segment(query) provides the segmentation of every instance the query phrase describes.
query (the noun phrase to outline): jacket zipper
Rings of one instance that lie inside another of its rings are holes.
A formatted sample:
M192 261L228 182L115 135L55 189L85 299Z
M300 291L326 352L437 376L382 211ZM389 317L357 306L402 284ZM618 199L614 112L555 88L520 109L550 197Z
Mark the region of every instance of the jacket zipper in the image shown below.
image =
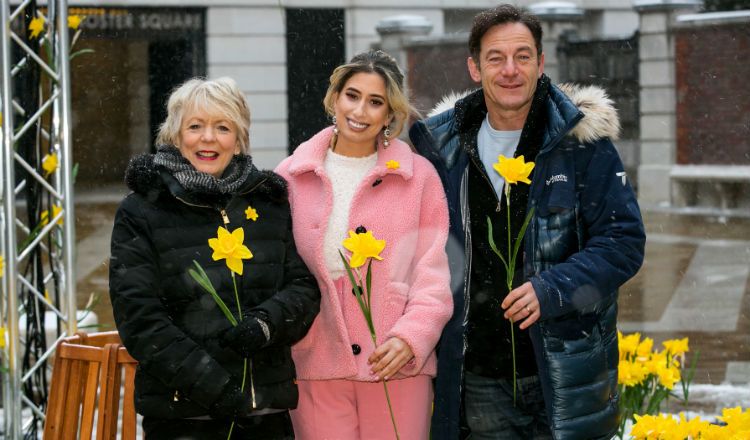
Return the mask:
M253 372L253 366L252 359L248 359L249 367L249 376L251 399L252 409L257 409L256 395L254 387ZM233 199L229 201L226 207L219 210L219 212L222 218L222 223L227 230L227 226L230 222L226 209L231 203ZM210 206L191 203L175 195L176 199L189 206L204 208L211 208ZM250 189L240 194L241 195L247 194L253 191L266 181L268 179L264 178ZM179 391L175 391L173 398L175 402L179 400Z
M472 161L478 169L485 180L490 187L492 191L491 191L495 199L496 203L496 208L495 212L497 213L501 212L501 201L498 197L497 193L495 192L494 187L491 182L487 174L484 170L483 164L478 164L472 154L469 155Z

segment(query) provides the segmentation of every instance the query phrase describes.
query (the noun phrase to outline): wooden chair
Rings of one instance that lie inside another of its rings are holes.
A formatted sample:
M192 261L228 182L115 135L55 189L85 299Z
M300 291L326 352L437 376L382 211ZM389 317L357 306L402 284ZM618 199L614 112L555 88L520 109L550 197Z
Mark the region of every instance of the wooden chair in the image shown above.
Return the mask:
M116 331L90 334L80 332L63 340L56 350L43 438L49 440L91 439L95 427L97 440L115 440L118 436L117 428L121 395L122 376L124 370L124 382L122 424L120 433L123 440L136 440L136 415L134 405L134 379L137 362L126 352Z

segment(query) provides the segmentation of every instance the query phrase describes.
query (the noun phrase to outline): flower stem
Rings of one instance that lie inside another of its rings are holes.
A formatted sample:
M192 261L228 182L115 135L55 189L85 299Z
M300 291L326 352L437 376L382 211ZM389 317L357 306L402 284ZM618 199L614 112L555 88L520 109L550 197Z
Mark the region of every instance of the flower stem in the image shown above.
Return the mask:
M506 280L509 294L512 289L515 267L515 257L512 251L511 231L510 210L510 195L511 191L510 184L506 182L505 185L507 229L507 233L508 239L507 243L508 247L508 269L506 275ZM512 319L510 319L511 342L513 374L512 378L513 386L513 405L516 406L517 392L517 383L516 352L514 332L514 323Z
M387 386L387 381L383 379L383 384L386 398L389 409L391 419L394 430L396 437L397 440L401 440L398 432L394 415Z
M238 311L238 321L242 321L243 317L241 306L239 299L238 291L235 277L234 272L230 272L233 283L234 292L235 296L235 299Z
M230 271L231 276L233 283L235 298L238 311L238 321L242 321L243 317L241 308L241 304L239 300L238 290L234 273ZM243 368L241 386L241 391L244 392L246 380L247 368L247 358L243 358ZM235 421L232 421L228 434L227 439L228 440L230 439L235 425Z
M396 437L397 440L401 440L398 432L396 423L388 390L387 385L387 380L383 379L384 389L390 416ZM371 336L374 346L377 347L377 342L375 333L371 331Z
M516 404L517 388L516 374L517 376L516 361L515 343L514 332L514 323L512 319L510 321L511 336L512 354L513 378L513 400L514 408Z

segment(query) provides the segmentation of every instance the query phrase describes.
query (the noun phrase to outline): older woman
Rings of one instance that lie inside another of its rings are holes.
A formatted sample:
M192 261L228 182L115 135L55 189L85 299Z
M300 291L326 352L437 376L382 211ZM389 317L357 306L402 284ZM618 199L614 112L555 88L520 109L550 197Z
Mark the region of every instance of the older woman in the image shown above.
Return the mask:
M250 114L245 98L232 79L224 78L214 80L192 79L175 90L168 101L168 117L159 130L157 154L133 158L125 176L132 193L120 203L111 240L110 291L116 325L126 348L139 362L136 378L136 409L144 416L143 425L147 438L166 439L227 439L231 427L234 438L273 439L293 438L288 411L298 403L290 345L304 336L319 308L319 290L295 248L285 182L275 173L255 169L248 153ZM203 267L212 286L239 323L234 328L211 295L187 273L196 261Z
M403 76L394 59L380 50L362 53L333 71L324 103L334 122L303 144L276 169L289 183L295 237L300 254L315 276L322 292L321 311L308 335L293 348L300 392L299 408L291 413L296 435L302 439L394 439L394 433L382 381L387 380L391 403L401 439L427 439L432 397L431 379L436 373L435 345L452 311L448 264L445 249L448 230L447 202L437 173L427 160L413 153L408 145L396 138L412 109L403 93ZM373 342L339 254L348 231L364 230L387 242L379 260L372 264L372 310L377 346Z

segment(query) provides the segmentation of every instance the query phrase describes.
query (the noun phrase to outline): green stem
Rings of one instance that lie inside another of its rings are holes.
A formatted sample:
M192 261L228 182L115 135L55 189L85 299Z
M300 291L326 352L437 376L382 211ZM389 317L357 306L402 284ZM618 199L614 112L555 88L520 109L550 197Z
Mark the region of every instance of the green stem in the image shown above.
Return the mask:
M384 389L390 416L395 435L397 440L401 440L398 432L394 414L387 386L387 380L383 379ZM371 331L371 338L375 347L378 347L376 336L373 329Z
M506 273L506 277L509 290L509 292L512 287L513 275L515 268L513 264L511 233L510 208L510 187L507 182L505 187L506 203L507 233L508 257L508 269Z
M505 186L507 227L508 263L508 269L506 273L506 278L509 294L512 289L515 268L514 257L512 254L511 229L510 212L510 184L506 181ZM513 374L512 378L513 386L513 403L515 408L517 397L517 378L516 355L514 331L514 323L512 319L510 319L511 340L512 358Z
M391 419L394 430L396 437L397 440L401 440L398 432L394 415L391 403L387 386L387 381L383 380L384 389L387 402L389 409Z
M239 299L238 291L235 277L234 272L230 272L232 278L234 290L236 305L237 305L239 321L243 321L243 316L241 306Z
M239 298L235 275L234 272L230 271L231 277L232 278L235 297L235 299L238 311L239 321L243 320L241 305ZM241 391L244 392L246 380L247 368L247 358L243 358L243 368L241 386ZM228 440L230 439L235 425L235 421L232 421L228 434L227 439Z
M512 354L513 378L513 399L514 407L516 404L517 389L517 385L516 376L517 376L516 361L515 341L514 334L514 323L512 319L510 321L511 336Z

